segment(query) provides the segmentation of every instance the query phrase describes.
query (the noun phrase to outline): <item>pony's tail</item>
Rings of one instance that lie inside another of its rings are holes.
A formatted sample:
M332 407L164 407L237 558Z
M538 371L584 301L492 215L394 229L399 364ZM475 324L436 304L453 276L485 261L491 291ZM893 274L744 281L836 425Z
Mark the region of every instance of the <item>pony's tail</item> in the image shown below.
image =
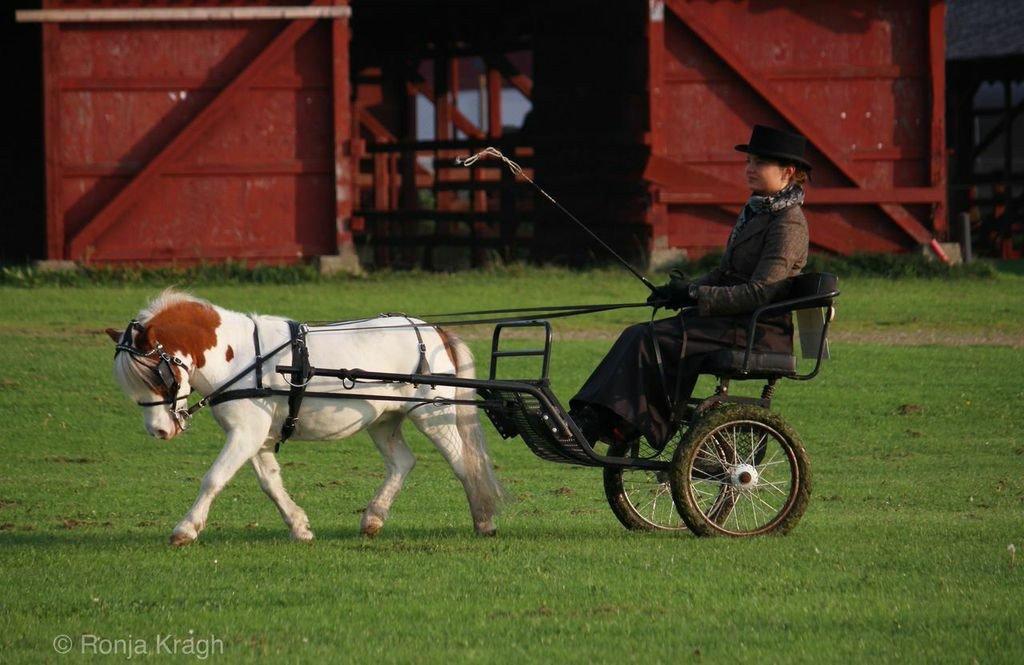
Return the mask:
M488 514L496 514L505 498L505 493L495 474L480 422L478 408L470 404L457 404L456 409L456 421L457 429L463 442L463 458L466 465L467 475L479 501ZM445 331L445 335L455 356L457 376L461 378L475 378L475 362L471 351L465 343L452 333ZM475 390L470 388L456 388L456 399L472 401L475 397Z

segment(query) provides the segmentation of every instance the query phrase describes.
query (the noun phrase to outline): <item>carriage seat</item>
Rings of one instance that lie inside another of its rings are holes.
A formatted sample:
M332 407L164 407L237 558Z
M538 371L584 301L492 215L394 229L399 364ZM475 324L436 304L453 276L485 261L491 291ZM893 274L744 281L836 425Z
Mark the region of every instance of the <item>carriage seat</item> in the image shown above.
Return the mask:
M837 276L827 273L804 273L791 278L789 291L782 300L759 307L752 313L747 330L748 343L745 349L724 349L710 353L702 363L701 371L722 378L753 379L774 379L789 377L804 380L812 378L817 374L825 349L825 343L834 300L839 294ZM814 357L816 361L815 368L808 374L797 377L797 358L793 354L769 352L754 352L755 331L758 320L764 315L804 310L821 308L826 310L820 334L820 346L813 350L814 356L808 356L808 350L804 351L805 357Z
M701 367L702 372L722 377L752 379L767 379L795 375L797 370L797 358L791 354L767 352L761 353L751 353L747 373L742 373L745 351L741 349L723 349L708 354Z

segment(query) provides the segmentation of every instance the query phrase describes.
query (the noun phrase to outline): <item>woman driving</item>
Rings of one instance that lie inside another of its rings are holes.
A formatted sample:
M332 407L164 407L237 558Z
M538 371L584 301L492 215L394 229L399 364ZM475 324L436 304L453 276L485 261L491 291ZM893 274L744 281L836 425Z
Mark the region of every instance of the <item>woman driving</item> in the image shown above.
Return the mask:
M648 300L649 304L683 310L679 315L626 328L571 402L571 415L589 441L626 442L641 434L657 449L662 449L673 433L672 394L681 402L690 397L706 355L719 349L746 348L749 314L760 306L786 297L790 278L798 274L806 263L808 251L808 227L801 209L810 164L805 159L806 139L802 136L756 124L748 144L736 145L736 150L747 153L745 176L752 193L731 231L719 267L691 281L678 271L673 271L669 282L657 288ZM790 313L761 319L756 329L754 352L792 353L793 328Z

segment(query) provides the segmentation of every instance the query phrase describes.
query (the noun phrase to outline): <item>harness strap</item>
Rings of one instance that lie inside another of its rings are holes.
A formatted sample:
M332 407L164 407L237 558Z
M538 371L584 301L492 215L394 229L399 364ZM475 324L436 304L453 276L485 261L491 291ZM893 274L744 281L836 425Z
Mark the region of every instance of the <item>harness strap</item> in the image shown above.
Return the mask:
M430 375L431 371L429 365L426 354L426 348L419 326L413 326L413 329L416 335L419 354L419 362L415 373L425 375ZM405 316L406 320L411 324L414 322L407 316Z
M680 401L680 391L683 377L682 366L685 359L688 341L688 332L684 310L681 310L678 315L682 330L682 341L679 356L677 363L677 372L672 407L674 416L682 415L678 412Z
M291 337L292 355L292 365L295 369L291 374L290 387L288 398L288 404L289 410L282 426L281 437L275 446L275 452L279 451L280 447L295 431L298 421L298 415L307 385L312 378L313 374L309 361L308 348L305 341L306 327L298 322L289 320L288 324Z
M647 325L648 338L652 345L662 390L670 413L674 410L674 401L673 396L668 393L668 386L660 345L655 331L653 318L657 311L656 307L652 314L652 319Z
M388 318L393 317L399 317L403 318L408 322L408 326L404 325L380 327L375 329L400 328L411 327L415 334L417 339L417 346L419 354L419 359L417 367L414 373L424 375L428 375L432 374L426 354L426 347L420 329L421 326L428 326L432 328L437 328L433 325L424 323L414 323L407 314L399 312L386 312L380 314L380 317Z
M258 325L254 317L249 317L252 321L254 326L253 335L253 343L255 351L255 381L258 389L263 389L262 376L262 371L263 359L261 355L261 347L260 343Z
M238 393L251 391L255 393L243 395L245 397L261 397L273 394L270 390L261 386L254 389L237 390L231 391L227 389L248 375L251 371L261 371L263 364L290 344L290 342L284 342L273 349L265 356L259 357L218 388L192 405L187 412L190 416L208 405L214 406L227 401L243 398ZM261 374L257 374L258 379Z

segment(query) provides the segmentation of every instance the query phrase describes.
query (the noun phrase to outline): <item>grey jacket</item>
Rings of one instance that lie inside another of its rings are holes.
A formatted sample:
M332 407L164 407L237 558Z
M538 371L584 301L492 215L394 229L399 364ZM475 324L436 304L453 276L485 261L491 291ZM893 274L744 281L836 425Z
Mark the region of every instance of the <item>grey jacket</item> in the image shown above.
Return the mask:
M789 290L789 278L798 275L807 262L809 238L806 220L799 204L775 213L766 212L750 218L733 241L727 245L719 266L707 274L695 280L699 311L702 316L748 313L762 305L784 298Z

